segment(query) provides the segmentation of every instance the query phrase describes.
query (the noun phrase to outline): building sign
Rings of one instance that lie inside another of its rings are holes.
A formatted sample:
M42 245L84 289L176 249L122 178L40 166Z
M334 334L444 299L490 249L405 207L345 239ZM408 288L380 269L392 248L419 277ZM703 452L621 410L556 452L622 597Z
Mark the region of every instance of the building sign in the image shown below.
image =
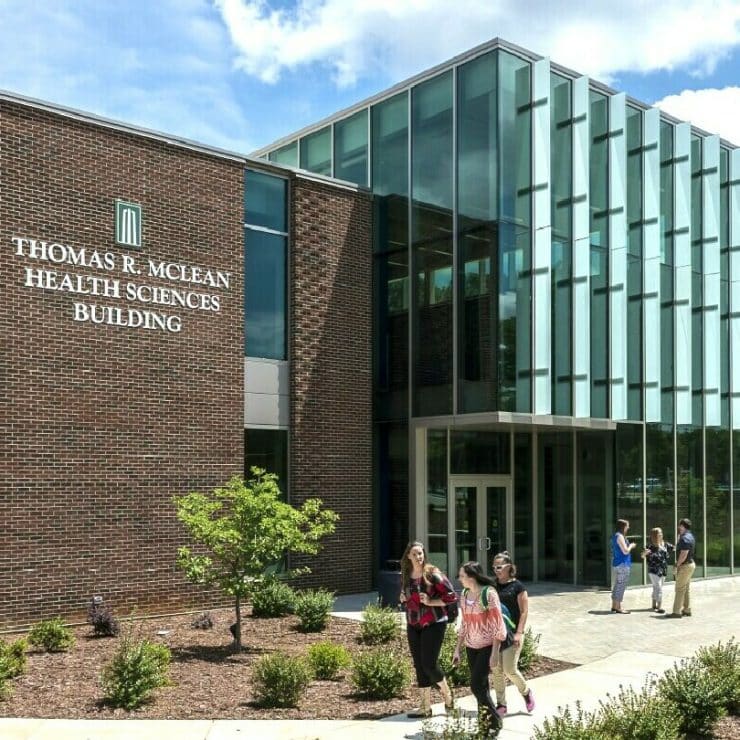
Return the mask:
M116 243L127 247L142 248L142 210L140 205L127 202L120 200L115 200L115 239Z
M230 289L231 273L186 263L164 261L43 240L28 236L12 236L11 241L15 256L23 261L20 280L28 289L69 294L74 297L69 304L69 316L74 322L177 333L181 331L184 317L190 312L220 313L222 292ZM140 240L140 212L137 220L130 220L121 233L125 237L133 240L137 233Z

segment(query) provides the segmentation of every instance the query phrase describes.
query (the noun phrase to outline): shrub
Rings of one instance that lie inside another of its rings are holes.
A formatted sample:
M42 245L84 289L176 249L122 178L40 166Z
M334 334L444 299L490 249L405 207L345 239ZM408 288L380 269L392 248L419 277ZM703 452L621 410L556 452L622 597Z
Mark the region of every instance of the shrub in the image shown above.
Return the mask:
M314 675L317 679L324 680L334 680L338 675L340 670L350 665L351 661L350 654L343 646L328 642L320 642L311 646L308 650L308 661Z
M11 687L9 683L9 679L16 677L24 672L26 665L26 656L25 651L27 647L26 641L22 639L17 640L11 643L7 643L0 637L0 700L7 698L11 693Z
M168 684L168 670L171 659L171 652L166 646L145 640L135 642L126 636L122 641L112 660L103 670L102 681L105 700L113 706L130 710L138 707L148 700L152 691L157 688Z
M267 707L294 707L305 692L311 679L311 671L306 661L301 658L288 656L280 652L276 652L261 658L255 666L253 676L254 691L260 704Z
M574 711L570 707L560 708L558 714L545 720L542 726L534 728L532 737L536 740L614 740L604 736L594 724L592 715L582 709L580 702L576 702Z
M120 626L118 621L113 614L110 608L104 604L92 602L88 610L87 622L92 625L95 636L107 636L114 637L118 635L120 631Z
M295 599L295 612L300 620L300 629L304 632L319 632L324 630L328 623L330 612L333 606L333 594L323 589L307 590L299 593Z
M25 669L27 660L25 652L27 648L27 643L24 639L19 639L11 643L8 643L0 637L0 678L13 678L23 673Z
M527 671L539 658L539 643L542 635L533 633L531 627L528 627L523 636L523 642L518 664L521 671Z
M457 630L453 627L448 627L445 632L442 646L440 654L439 663L450 685L455 686L470 686L470 671L464 647L461 651L460 663L454 667L452 661L457 640Z
M262 583L253 594L252 601L252 616L259 618L273 618L285 616L291 612L296 596L295 591L287 584L274 578L270 578Z
M210 612L204 612L199 615L192 621L191 625L194 629L209 630L214 627L215 621L213 617Z
M372 699L389 699L393 697L400 696L408 685L410 680L410 673L407 660L393 651L381 647L356 655L353 661L352 674L352 683L360 694Z
M722 682L717 682L711 672L704 667L697 658L685 659L664 673L658 682L658 692L680 710L682 733L704 735L709 734L711 726L726 712L723 703L726 693L726 688Z
M383 644L391 641L400 633L400 626L397 614L393 609L370 604L363 611L363 619L361 625L361 640L365 643L370 645Z
M732 714L738 714L740 710L740 646L731 638L725 646L721 642L716 645L703 647L697 651L696 657L700 664L708 671L712 678L722 689L722 705Z
M52 619L43 621L34 626L29 633L28 638L28 642L35 647L42 648L48 652L64 652L71 648L75 643L75 639L70 630L64 624L61 618L59 617Z
M595 723L604 737L621 738L628 740L675 740L680 734L681 717L676 706L655 691L656 681L654 677L647 679L639 694L631 688L620 687L620 693L615 697L608 696L608 702L601 702L601 708L596 714Z

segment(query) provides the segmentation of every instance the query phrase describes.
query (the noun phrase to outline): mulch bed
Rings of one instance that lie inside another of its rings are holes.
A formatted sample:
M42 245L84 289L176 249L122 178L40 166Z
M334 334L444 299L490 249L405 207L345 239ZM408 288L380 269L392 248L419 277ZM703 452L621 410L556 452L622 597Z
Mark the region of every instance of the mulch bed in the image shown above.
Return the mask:
M234 653L228 628L233 620L233 610L211 611L216 624L212 630L194 629L191 625L195 615L189 614L124 623L123 629L136 637L164 643L172 650L173 658L170 671L172 685L155 691L154 700L132 713L103 705L99 677L102 667L110 661L121 638L95 638L89 626L73 628L77 643L70 652L53 654L29 652L26 672L12 681L12 696L0 704L0 715L10 717L98 719L116 718L161 719L373 719L404 712L414 704L415 695L411 688L404 697L381 701L371 701L355 695L348 671L339 681L313 681L298 707L289 709L267 709L256 706L251 689L251 666L265 653L278 649L291 654L303 654L311 643L329 640L343 645L352 653L368 649L359 642L360 627L357 621L332 618L325 632L305 635L297 630L298 619L293 616L277 619L245 619L243 623L244 651ZM573 667L573 664L541 657L526 675L530 678ZM394 646L405 660L409 660L405 637L400 637ZM457 696L469 695L469 688L454 689ZM3 635L5 639L17 639L18 635ZM438 693L432 699L438 703L441 699Z

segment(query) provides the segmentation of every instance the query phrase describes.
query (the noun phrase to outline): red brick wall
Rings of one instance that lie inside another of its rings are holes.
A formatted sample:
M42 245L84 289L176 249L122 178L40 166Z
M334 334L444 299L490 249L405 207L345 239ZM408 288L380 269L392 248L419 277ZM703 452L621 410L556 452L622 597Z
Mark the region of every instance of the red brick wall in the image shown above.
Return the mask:
M186 584L174 564L176 548L186 540L170 499L174 494L213 487L243 470L243 347L242 164L58 115L0 99L0 497L0 627L24 624L54 615L79 616L93 594L100 594L120 614L135 604L145 610L163 612L204 601L203 592ZM125 298L96 298L24 287L25 267L105 277L221 295L220 312L129 303ZM180 314L183 328L179 333L74 322L72 305L78 301ZM115 255L115 271L58 265L16 256L12 237L28 237ZM119 263L126 253L143 266L148 259L200 266L231 273L229 290L122 274ZM141 203L144 216L144 248L130 251L113 243L115 198Z
M320 586L347 593L370 590L375 561L372 554L371 327L371 281L372 215L370 195L296 177L292 180L291 309L290 358L291 362L290 481L292 503L298 504L306 498L317 497L340 515L336 533L326 540L320 556L307 560L293 559L293 565L309 564L314 573L300 582L305 585Z

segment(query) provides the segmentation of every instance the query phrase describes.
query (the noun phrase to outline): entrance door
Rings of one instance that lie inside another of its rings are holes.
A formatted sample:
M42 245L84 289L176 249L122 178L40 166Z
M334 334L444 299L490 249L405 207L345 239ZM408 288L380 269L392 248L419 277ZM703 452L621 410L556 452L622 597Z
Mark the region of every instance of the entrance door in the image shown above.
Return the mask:
M449 540L451 551L449 552L450 574L454 578L461 564L471 560L480 562L486 573L490 573L492 556L505 549L511 550L508 540L508 533L511 529L507 516L511 510L511 479L506 476L451 476L449 490L450 531L454 534Z

